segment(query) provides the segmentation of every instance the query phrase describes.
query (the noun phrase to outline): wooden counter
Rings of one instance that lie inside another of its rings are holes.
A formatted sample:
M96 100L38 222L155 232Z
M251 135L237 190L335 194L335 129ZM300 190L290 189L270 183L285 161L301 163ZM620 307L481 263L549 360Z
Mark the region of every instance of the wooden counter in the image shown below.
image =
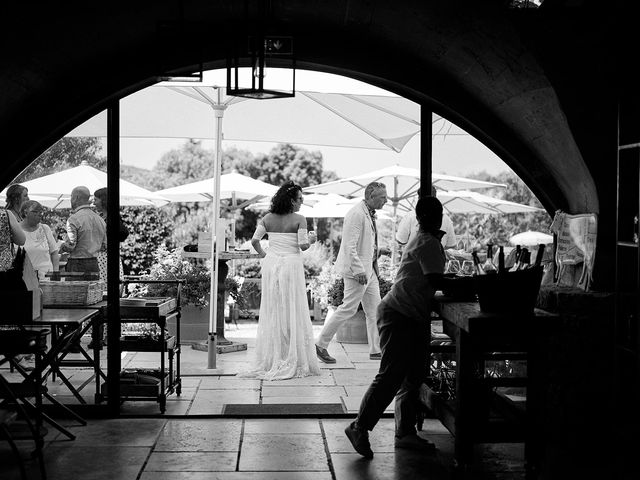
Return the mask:
M456 377L456 399L445 401L431 389L428 395L428 405L442 422L455 437L454 453L456 465L463 470L470 468L473 458L473 443L525 442L525 465L528 478L535 478L540 460L541 444L545 435L536 426L543 399L544 374L539 368L539 357L544 350L545 340L552 333L559 316L537 309L529 315L489 314L480 311L479 303L473 302L452 302L443 297L436 297L436 307L443 320L443 330L455 341ZM527 361L527 373L525 378L506 377L502 378L485 376L485 360L519 359ZM521 386L527 389L525 409L518 409L507 397L496 395L495 388L501 386Z

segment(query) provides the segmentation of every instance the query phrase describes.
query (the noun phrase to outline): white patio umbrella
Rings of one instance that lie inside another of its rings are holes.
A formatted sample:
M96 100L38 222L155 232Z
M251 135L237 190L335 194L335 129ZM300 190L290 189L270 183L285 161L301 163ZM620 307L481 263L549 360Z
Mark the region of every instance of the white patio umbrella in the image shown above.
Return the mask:
M515 213L532 213L544 211L540 208L509 201L465 190L461 191L447 191L437 192L437 197L441 202L446 212L452 214L466 213L473 214L493 214L500 213L504 214Z
M400 150L420 129L420 105L401 97L391 96L338 94L296 91L296 97L267 102L226 96L225 89L207 85L189 86L159 85L142 90L120 100L120 135L125 137L166 138L211 138L216 140L214 174L211 186L214 204L213 213L217 217L219 210L221 144L223 135L222 120L225 119L225 139L278 142L292 142L303 144ZM106 113L103 112L71 132L67 136L106 136ZM213 332L217 307L217 274L212 275L210 325ZM212 241L212 265L217 268L219 250Z
M397 219L399 211L409 212L413 210L420 184L420 173L418 169L396 165L355 176L305 188L305 192L324 193L337 193L349 197L363 194L367 184L374 182L384 183L387 189L388 203L391 207L393 218ZM432 185L454 189L505 187L505 185L440 174L432 173ZM392 246L393 253L391 259L395 259L395 242ZM393 227L393 237L395 237L395 221Z
M398 209L409 211L413 209L418 190L420 186L420 173L418 169L396 165L354 176L305 188L304 192L321 193L336 193L347 197L362 196L366 185L374 181L383 183L387 186L388 203L393 209L393 214L396 215ZM432 182L439 190L458 190L482 188L505 187L505 185L454 176L432 173Z
M443 210L449 214L465 214L467 217L467 231L469 223L469 215L474 214L503 214L526 213L533 213L543 211L543 209L513 202L469 191L443 191L437 193L437 197L443 205Z
M160 84L138 91L120 101L121 116L120 127L122 136L144 138L183 138L216 139L213 110L223 112L224 122L223 140L233 141L246 140L261 142L293 142L300 144L377 149L389 149L399 152L411 138L420 131L420 105L399 96L361 95L296 91L296 97L280 99L271 102L228 96L225 88L205 85L191 86L175 86L171 84ZM67 136L106 136L106 113L102 112L70 132Z
M553 236L542 232L534 231L526 231L514 235L508 240L512 245L535 246L542 244L549 244L553 243Z
M274 195L278 188L265 182L240 174L236 172L220 175L220 198L231 198L234 206L238 208L243 208L249 204L261 198ZM214 200L214 193L211 188L214 180L213 177L205 180L190 183L157 191L155 193L173 202L206 202ZM240 204L236 204L236 200L245 200Z
M107 187L107 173L90 166L85 161L79 166L20 183L27 188L30 196L41 198L40 203L51 208L70 208L70 201L71 191L78 186L86 186L92 194L97 189ZM143 188L125 180L120 180L120 204L124 206L160 206L166 204L167 200L156 193ZM0 195L5 198L6 188Z
M278 188L270 184L235 172L220 175L220 187L219 198L231 198L231 210L240 210L264 197L274 195ZM161 190L155 193L173 202L205 202L213 201L215 196L212 187L214 179L208 179ZM235 220L232 224L232 240L235 241ZM242 204L237 202L243 200Z

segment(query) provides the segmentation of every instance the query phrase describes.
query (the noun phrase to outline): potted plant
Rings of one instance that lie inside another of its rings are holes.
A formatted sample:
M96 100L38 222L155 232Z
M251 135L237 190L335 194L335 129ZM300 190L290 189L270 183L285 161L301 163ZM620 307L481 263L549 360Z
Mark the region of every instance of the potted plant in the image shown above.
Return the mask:
M207 340L209 327L210 269L211 262L193 262L182 257L179 249L170 251L163 245L154 252L154 262L148 274L143 278L153 280L167 280L184 279L185 283L181 290L181 342L199 342ZM139 284L134 290L136 296L177 296L177 286L169 284ZM228 298L232 299L238 307L244 308L245 302L240 280L228 276L225 280L225 304ZM171 333L172 327L175 335L175 324L167 326Z
M314 296L314 300L320 303L326 310L325 322L331 316L337 307L341 304L344 297L344 282L342 277L336 273L332 263L329 259L322 267L318 276L309 282L308 288ZM367 343L366 322L361 305L355 315L341 327L336 334L337 341L344 343ZM381 299L391 289L397 268L391 265L389 257L383 255L378 262L380 276L379 280Z

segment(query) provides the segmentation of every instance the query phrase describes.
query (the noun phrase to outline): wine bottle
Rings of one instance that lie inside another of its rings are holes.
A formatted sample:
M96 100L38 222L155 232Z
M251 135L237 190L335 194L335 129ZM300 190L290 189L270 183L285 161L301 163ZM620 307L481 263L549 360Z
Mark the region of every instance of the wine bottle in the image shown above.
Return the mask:
M514 263L509 271L513 272L518 270L520 265L520 261L522 253L522 250L519 244L516 247L516 252L514 258Z
M482 267L485 273L490 274L498 273L495 265L493 261L493 245L491 244L487 244L487 257L485 262Z
M478 255L476 251L474 251L473 253L472 251L472 256L476 275L483 275L486 273L485 272L482 267Z
M504 250L504 246L500 245L502 246L499 246L498 259L498 273L504 273L505 271L505 261Z
M523 248L521 254L521 258L519 263L518 270L522 270L526 269L530 267L530 253L528 249L527 248Z
M545 244L539 244L538 249L535 260L535 264L534 262L535 267L539 267L541 264L544 253L545 248Z

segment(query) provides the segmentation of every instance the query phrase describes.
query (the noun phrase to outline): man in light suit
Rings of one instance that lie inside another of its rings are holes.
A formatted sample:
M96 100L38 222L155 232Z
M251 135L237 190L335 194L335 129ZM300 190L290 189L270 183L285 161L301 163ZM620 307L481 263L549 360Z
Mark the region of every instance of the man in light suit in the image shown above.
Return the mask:
M316 350L319 360L325 363L336 363L335 359L328 354L327 347L341 325L356 313L358 306L362 304L366 320L370 359L381 359L381 353L379 335L376 322L376 310L381 300L379 287L377 266L378 250L375 211L383 207L387 199L386 187L383 183L371 182L365 189L365 198L351 209L345 216L341 244L335 265L337 272L344 277L344 295L343 302L326 322L316 342Z

